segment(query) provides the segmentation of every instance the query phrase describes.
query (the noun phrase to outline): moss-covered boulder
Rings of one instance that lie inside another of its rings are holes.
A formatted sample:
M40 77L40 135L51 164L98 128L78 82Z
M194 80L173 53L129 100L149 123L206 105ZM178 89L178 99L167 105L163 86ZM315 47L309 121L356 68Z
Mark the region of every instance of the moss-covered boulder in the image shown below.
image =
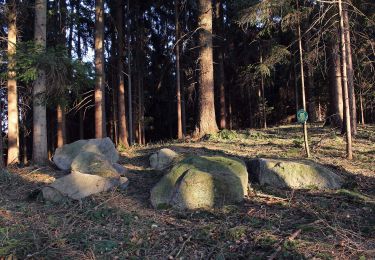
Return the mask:
M161 180L151 191L151 203L155 208L172 207L179 209L194 209L220 207L227 204L232 204L242 201L245 195L247 195L248 175L245 163L238 159L218 156L208 157L210 156L188 156L176 164Z
M170 166L178 156L178 154L172 150L170 149L164 148L151 155L149 159L151 168L155 169L156 170L164 170Z
M324 166L309 160L272 159L254 159L248 163L251 176L254 176L254 181L258 182L262 185L268 185L274 187L281 188L304 189L337 189L341 187L343 183L343 178L331 170Z

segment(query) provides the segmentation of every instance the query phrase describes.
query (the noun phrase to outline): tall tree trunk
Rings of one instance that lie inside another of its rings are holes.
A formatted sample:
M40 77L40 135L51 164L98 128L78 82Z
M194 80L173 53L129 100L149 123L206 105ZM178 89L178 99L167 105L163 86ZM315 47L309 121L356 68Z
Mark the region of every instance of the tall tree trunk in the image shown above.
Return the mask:
M44 103L43 97L46 90L46 76L43 70L39 69L37 78L34 83L33 90L33 159L34 163L41 165L45 164L48 160L47 137L47 124L46 107ZM35 3L35 43L46 49L46 26L47 4L47 0L36 0Z
M0 127L0 169L3 169L4 167L4 158L3 141L3 134L2 127ZM2 110L1 98L0 101L0 115L2 115L2 111L3 109ZM0 126L2 126L2 116L0 116Z
M132 58L131 37L131 30L130 5L130 0L128 0L127 5L128 13L127 11L128 17L128 22L127 20L128 30L128 80L128 106L129 124L129 128L128 126L129 132L129 145L133 145L133 115L132 94L132 71L131 66Z
M105 109L105 90L104 86L105 82L104 61L104 0L96 0L95 3L95 69L96 73L95 94L95 138L104 138L106 135Z
M56 109L57 113L57 147L60 147L66 144L66 112L65 107L60 104L59 104ZM59 30L59 43L65 46L66 42L66 28L67 14L66 1L64 0L63 1L59 1L59 7L60 11L59 22L60 27Z
M350 161L353 157L352 148L352 143L351 120L350 110L349 93L348 89L347 64L347 46L345 34L344 15L343 11L342 0L338 0L339 11L340 21L341 55L342 69L343 91L344 99L344 109L345 121L346 139L347 143L346 147L347 157Z
M183 134L182 111L181 93L181 89L180 58L180 42L179 44L180 32L179 11L179 0L175 0L175 23L176 29L175 33L176 41L176 85L177 107L177 138L179 139L183 139Z
M332 39L330 43L330 56L329 61L330 65L329 67L331 91L330 99L330 115L331 119L329 120L331 125L338 128L342 128L343 124L344 111L343 104L343 93L341 67L341 62L339 54L339 39Z
M16 12L17 10L16 1L12 0L9 5L8 22L8 78L7 82L8 92L8 150L7 163L8 165L15 164L19 163L19 127L18 104L17 83L16 78L16 74L14 70L15 63L14 56L16 51L17 35L17 31L16 20L17 16Z
M118 62L117 66L118 72L117 70L118 76L118 104L119 136L119 142L121 146L129 147L128 138L126 116L125 90L124 67L125 49L124 42L125 44L124 31L124 4L122 0L117 0L117 5L116 18L117 28L118 36L117 34L118 54Z
M304 71L303 52L302 43L302 39L300 21L299 19L297 28L298 34L298 42L299 48L300 62L301 82L301 92L302 98L303 108L306 112L306 104L305 85L305 81L304 76L305 78ZM307 128L307 124L306 122L303 124L304 136L305 150L307 157L310 157L310 152L308 140ZM297 1L297 9L299 9L298 4L298 0Z
M224 22L223 5L222 0L216 0L216 27L217 31L216 34L218 37L218 46L217 50L218 60L218 72L217 70L218 75L217 80L218 78L220 111L219 123L220 129L227 129L226 118L227 114L226 107L225 83L224 52L224 26Z
M352 52L350 34L350 24L348 12L348 5L347 3L343 10L344 28L346 48L347 64L348 84L349 98L349 102L351 117L351 126L352 134L355 135L357 134L357 115L356 100L354 82L354 72L353 67Z
M199 96L198 103L199 107L198 116L198 120L194 136L201 137L207 134L216 133L218 129L216 122L214 100L214 83L213 60L212 24L212 0L198 0L199 13L199 17L198 21L200 30L199 41L200 50L199 57Z

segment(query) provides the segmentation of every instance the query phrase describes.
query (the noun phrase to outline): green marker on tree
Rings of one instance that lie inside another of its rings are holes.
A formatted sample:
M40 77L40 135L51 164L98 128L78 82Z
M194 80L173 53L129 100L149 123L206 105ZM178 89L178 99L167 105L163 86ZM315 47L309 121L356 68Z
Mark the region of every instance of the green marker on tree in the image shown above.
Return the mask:
M303 124L307 122L308 118L308 113L303 109L301 109L297 111L297 121L298 123Z

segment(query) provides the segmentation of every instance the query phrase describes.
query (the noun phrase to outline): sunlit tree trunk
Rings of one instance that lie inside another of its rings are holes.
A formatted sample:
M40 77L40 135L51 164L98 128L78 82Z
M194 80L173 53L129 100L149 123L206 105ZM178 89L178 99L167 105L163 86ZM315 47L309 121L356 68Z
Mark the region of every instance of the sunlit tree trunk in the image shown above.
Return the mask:
M60 147L66 144L66 117L65 108L63 108L60 104L57 108L57 147Z
M198 114L198 120L194 136L201 137L207 134L216 133L218 129L216 122L214 100L214 82L213 59L212 23L213 16L212 9L212 0L198 0L199 17L198 22L200 30L199 41L200 52L199 53L199 94L198 103L199 107Z
M355 135L357 134L357 115L356 100L354 82L354 74L353 65L352 52L350 34L351 36L350 29L350 24L348 12L348 6L347 4L343 11L344 27L345 37L346 49L347 63L348 85L349 97L349 101L351 121L351 126L352 134Z
M333 117L330 121L330 124L335 127L341 128L343 124L344 111L343 104L343 95L341 67L341 62L339 54L339 49L340 47L338 41L340 39L332 39L330 46L330 56L329 61L330 65L329 67L331 91L330 100L331 105L330 109L331 111L330 116Z
M56 109L57 113L57 147L60 147L66 144L66 112L65 107L59 104ZM66 42L66 19L67 13L66 6L66 2L65 0L63 1L59 1L60 16L59 17L60 24L59 33L59 43L65 46Z
M178 140L183 138L183 133L182 112L181 91L181 81L180 60L180 45L179 41L180 33L179 10L179 0L175 0L175 23L176 29L175 33L176 41L176 73L176 85L177 107L177 136Z
M118 108L119 142L121 146L129 147L127 129L126 114L125 105L126 107L125 100L125 90L124 67L125 49L124 42L125 44L124 32L124 18L123 20L124 12L124 5L122 0L117 0L116 15L116 21L117 25L116 27L118 35L117 34L118 54L118 62L117 66L118 80Z
M361 122L362 126L365 126L365 120L364 111L363 96L362 90L360 90L360 96L359 94L360 102L360 108Z
M15 63L14 56L16 51L17 35L17 31L16 20L17 16L16 11L17 10L16 1L12 0L9 4L8 23L8 78L7 82L8 92L8 150L7 163L8 165L15 164L19 163L19 127L18 104L17 83L16 78L16 74L14 70Z
M299 52L300 58L300 62L301 82L301 91L303 108L306 112L306 104L305 85L305 81L303 56L302 39L301 31L300 20L299 20L297 28L298 38ZM305 149L307 157L310 157L310 150L308 140L307 128L307 124L306 121L303 125ZM298 0L297 1L297 9L299 9L298 6Z
M96 74L95 91L95 138L104 138L106 135L105 109L105 90L104 86L105 82L104 61L104 0L96 0L95 3L95 70Z
M39 69L37 78L34 83L33 90L33 159L34 163L41 165L45 164L48 160L47 137L47 124L46 107L44 103L43 96L46 90L46 76L43 70ZM47 4L47 0L36 0L35 3L35 43L44 48L46 48L46 26Z
M224 38L223 32L224 22L223 5L222 0L216 0L216 26L217 30L216 34L218 39L217 56L218 54L218 69L217 73L218 75L217 80L218 78L219 94L220 111L219 124L221 130L227 128L226 119L227 115L226 106L225 83L224 57L224 48L223 43L224 41L223 36Z
M347 65L347 44L345 34L344 16L342 2L341 0L338 0L339 11L340 21L341 55L342 69L343 91L344 99L344 111L345 119L346 141L346 147L347 157L350 161L353 157L352 148L352 142L351 121L350 106L348 86Z

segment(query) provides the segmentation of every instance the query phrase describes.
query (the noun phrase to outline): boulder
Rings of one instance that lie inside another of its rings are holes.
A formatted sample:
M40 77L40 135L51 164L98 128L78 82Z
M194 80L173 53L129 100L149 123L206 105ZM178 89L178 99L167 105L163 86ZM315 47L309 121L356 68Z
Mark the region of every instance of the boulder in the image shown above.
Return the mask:
M337 189L341 187L343 183L343 178L331 170L317 163L311 161L305 160L272 159L253 159L248 164L250 175L254 177L254 181L258 182L262 185L268 185L274 187L281 188L304 189L309 189L313 188L318 189Z
M112 163L116 163L118 161L119 157L118 153L113 143L110 138L105 138L101 139L79 140L70 144L67 144L59 148L57 148L53 157L53 161L59 169L67 171L71 169L71 165L76 156L83 151L90 152L103 155L106 159Z
M178 156L178 154L172 150L170 149L164 148L155 153L150 156L150 167L156 170L163 170L169 167Z
M171 206L178 209L192 209L220 207L227 204L232 204L242 201L245 195L247 195L248 175L245 163L238 159L216 156L212 157L204 156L188 156L174 166L156 185L151 192L151 202L154 208L159 208Z
M107 160L103 155L93 152L81 151L74 159L71 165L71 169L72 173L80 173L96 175L107 178L120 178L120 175L117 170L113 167L112 163Z
M104 178L99 176L87 174L79 173L73 173L58 179L48 186L42 188L42 194L44 199L48 201L56 202L60 202L67 199L79 200L94 194L106 191L118 186L125 189L128 183L128 179L124 177L117 179Z
M128 173L128 169L127 169L123 166L121 164L115 163L112 165L113 167L117 172L120 176L125 176L126 173Z

